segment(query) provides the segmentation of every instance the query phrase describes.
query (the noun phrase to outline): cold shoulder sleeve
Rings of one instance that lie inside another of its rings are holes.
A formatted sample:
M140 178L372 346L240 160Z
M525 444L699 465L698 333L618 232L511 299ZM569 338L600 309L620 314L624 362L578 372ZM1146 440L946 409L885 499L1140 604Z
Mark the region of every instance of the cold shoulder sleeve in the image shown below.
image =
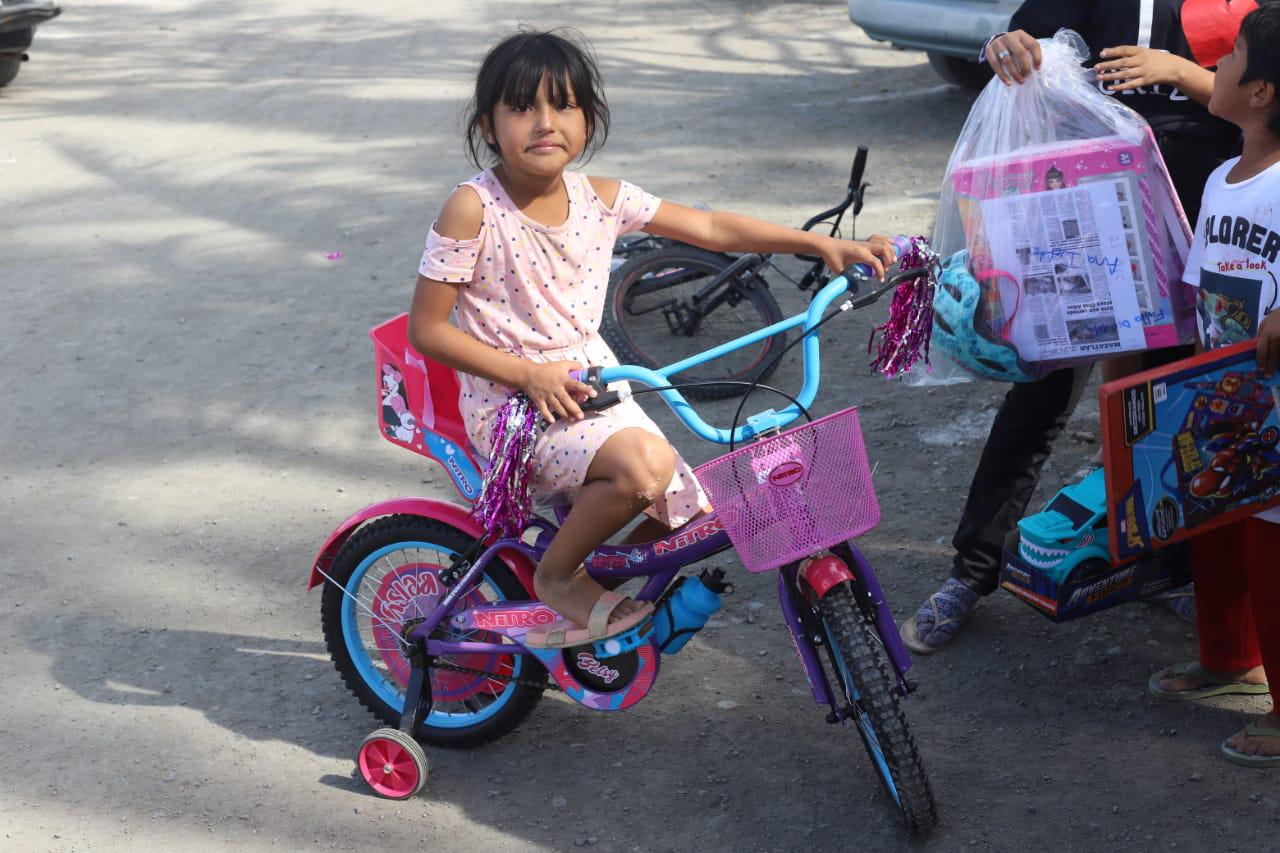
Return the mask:
M484 235L484 228L476 238L458 240L440 235L435 229L434 223L428 233L425 247L419 268L419 273L428 279L455 284L468 284L473 280L477 259Z
M619 187L612 211L617 216L617 231L619 235L643 229L652 219L661 203L661 199L624 180L619 182Z

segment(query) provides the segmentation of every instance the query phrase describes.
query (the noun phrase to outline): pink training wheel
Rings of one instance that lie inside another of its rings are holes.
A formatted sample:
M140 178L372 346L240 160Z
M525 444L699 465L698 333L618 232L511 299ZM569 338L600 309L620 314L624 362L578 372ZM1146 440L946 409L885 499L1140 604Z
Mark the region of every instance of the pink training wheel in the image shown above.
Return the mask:
M380 728L366 737L357 754L358 769L366 782L381 797L401 800L411 798L424 787L428 776L428 762L422 747L412 738L400 730L391 728Z

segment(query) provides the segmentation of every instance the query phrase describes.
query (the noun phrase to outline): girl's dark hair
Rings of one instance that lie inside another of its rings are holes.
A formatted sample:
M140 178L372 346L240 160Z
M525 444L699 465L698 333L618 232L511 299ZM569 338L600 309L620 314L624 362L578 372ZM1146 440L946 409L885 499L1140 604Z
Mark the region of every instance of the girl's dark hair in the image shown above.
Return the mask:
M465 126L467 155L474 166L483 167L482 158L496 164L501 158L500 148L485 139L482 121L486 121L492 129L494 112L499 102L515 108L532 105L542 80L546 78L550 99L560 109L574 101L582 111L588 128L584 160L603 145L608 135L610 117L598 68L589 46L581 35L572 30L535 31L523 29L498 43L486 55L477 74L475 93L469 106Z
M1240 32L1248 47L1247 62L1240 79L1240 85L1256 81L1271 83L1276 90L1278 100L1280 100L1280 3L1270 2L1247 14L1241 23ZM1280 105L1273 104L1273 110L1267 127L1273 134L1280 135Z

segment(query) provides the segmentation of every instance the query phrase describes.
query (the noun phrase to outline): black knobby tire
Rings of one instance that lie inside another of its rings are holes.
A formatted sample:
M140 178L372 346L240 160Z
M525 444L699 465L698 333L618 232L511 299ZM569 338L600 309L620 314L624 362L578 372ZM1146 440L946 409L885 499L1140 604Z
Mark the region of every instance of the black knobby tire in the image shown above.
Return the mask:
M0 87L3 87L10 83L17 75L22 65L22 59L21 55L8 54L0 54Z
M611 274L600 331L621 362L659 368L784 319L782 312L764 280L756 274L733 285L739 300L735 306L724 299L704 317L696 335L673 332L661 310L647 310L673 299L686 299L734 262L732 258L682 245L636 255ZM787 337L784 332L673 377L672 383L718 380L746 381L763 380L775 372ZM747 389L738 385L705 385L681 390L690 399L709 400L740 396ZM663 278L675 283L663 285Z
M408 542L428 542L462 554L476 541L464 532L437 520L409 515L396 515L379 519L364 526L348 539L330 566L331 581L325 582L321 604L322 626L328 651L345 684L362 704L380 720L392 728L399 725L403 700L394 708L362 677L346 641L343 626L344 587L349 583L353 574L366 558L382 549ZM472 725L448 728L430 724L430 717L414 734L417 739L436 746L460 748L478 746L510 733L533 709L543 694L546 671L533 656L522 656L521 680L536 683L517 683L496 713ZM495 559L484 569L485 580L501 591L506 600L528 600L528 593L506 566Z
M901 697L881 644L857 602L851 581L847 581L828 592L820 601L819 609L835 654L844 662L843 670L853 682L851 690L846 687L846 698L872 729L898 794L896 805L900 808L909 835L916 837L927 835L938 823L937 806L913 736L901 705ZM866 733L859 727L859 733L879 777L880 772L873 746ZM880 776L892 803L894 799L886 780ZM844 677L843 672L837 672L836 689Z

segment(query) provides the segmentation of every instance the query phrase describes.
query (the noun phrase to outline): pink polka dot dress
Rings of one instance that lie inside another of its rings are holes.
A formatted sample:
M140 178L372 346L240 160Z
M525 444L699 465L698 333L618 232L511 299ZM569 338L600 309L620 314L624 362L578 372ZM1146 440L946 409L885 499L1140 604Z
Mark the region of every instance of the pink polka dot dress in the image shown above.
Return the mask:
M419 272L429 279L460 285L455 312L459 328L488 345L539 363L572 360L587 365L616 366L618 360L598 333L606 291L614 242L619 235L644 228L656 211L661 200L624 181L612 206L605 206L584 174L564 172L570 214L563 224L550 227L530 219L517 208L490 169L462 184L474 190L483 204L483 223L477 238L456 241L430 230ZM546 429L536 445L534 486L543 497L574 498L598 449L617 431L637 427L662 437L662 432L633 399L605 411L589 414L580 422L556 422ZM481 454L488 456L492 447L490 429L495 411L515 389L462 373L460 408L470 438ZM666 493L647 512L672 528L681 525L709 505L689 465L677 454L676 472Z

